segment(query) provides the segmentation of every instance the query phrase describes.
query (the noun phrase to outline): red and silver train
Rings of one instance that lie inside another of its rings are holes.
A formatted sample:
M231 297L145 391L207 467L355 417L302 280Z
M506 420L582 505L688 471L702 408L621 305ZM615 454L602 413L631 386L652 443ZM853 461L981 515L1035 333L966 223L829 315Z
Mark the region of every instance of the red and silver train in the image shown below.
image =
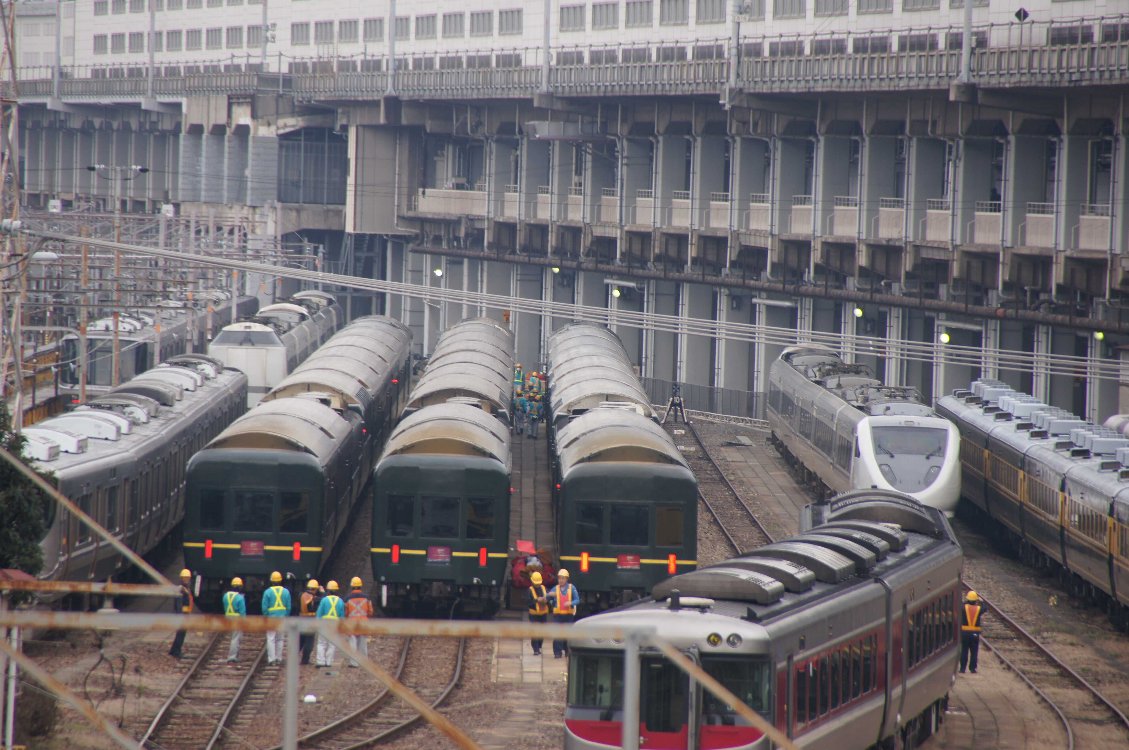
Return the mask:
M942 720L959 653L962 551L943 513L902 494L880 489L845 493L829 503L808 507L807 533L751 551L738 558L670 578L654 588L651 597L589 618L584 623L650 630L682 652L800 747L844 749L912 745L933 733ZM646 644L639 650L639 748L714 750L722 748L769 748L769 738ZM624 734L624 644L618 641L574 640L570 652L565 747L571 750L620 747Z

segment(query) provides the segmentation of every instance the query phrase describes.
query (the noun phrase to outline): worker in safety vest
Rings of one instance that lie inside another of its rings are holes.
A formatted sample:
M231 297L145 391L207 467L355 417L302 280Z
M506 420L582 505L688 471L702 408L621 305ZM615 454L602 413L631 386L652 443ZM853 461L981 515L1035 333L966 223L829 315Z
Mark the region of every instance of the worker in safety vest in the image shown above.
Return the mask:
M223 596L222 601L225 616L242 618L246 616L245 598L243 592L243 581L239 576L231 579L230 589ZM242 634L241 630L232 630L227 663L233 663L237 661Z
M529 437L536 440L538 437L539 424L543 415L543 407L541 395L535 395L531 397L528 408L528 427Z
M551 608L552 622L557 623L571 623L574 619L579 598L577 588L570 583L569 571L562 568L557 571L558 584L551 589L548 595L548 602ZM560 658L568 652L568 645L566 640L553 640L554 658Z
M328 620L341 620L345 614L344 602L338 594L339 588L336 581L331 580L326 585L327 594L319 603L316 615L319 619ZM316 667L331 667L335 653L335 646L324 636L319 635L317 643Z
M183 569L180 574L181 583L177 603L178 611L183 614L191 614L194 609L194 597L191 586L192 578L191 570ZM186 634L186 630L182 628L176 632L169 654L178 659L182 657L182 649Z
M983 607L980 603L978 593L970 590L966 596L961 618L961 637L960 672L964 674L967 666L974 675L978 667L978 654L982 624Z
M530 622L546 623L549 611L547 588L543 584L543 578L541 572L533 571L530 576L531 585L528 590L529 618ZM544 639L535 638L530 641L534 655L540 655Z
M272 585L264 591L261 604L262 615L269 617L284 617L289 616L291 609L291 596L289 591L281 585L283 576L277 571L273 571L270 577ZM285 635L274 630L266 632L268 665L280 664L284 653Z
M350 584L351 590L345 600L345 611L347 619L362 618L368 619L374 617L374 610L372 602L365 594L363 590L363 583L361 577L352 577ZM368 654L368 637L364 635L349 635L350 646L367 658ZM350 660L349 667L359 667L357 662Z
M299 617L315 617L322 593L318 581L310 578L299 600ZM299 644L301 656L301 664L308 666L315 642L313 633L301 633L299 639Z

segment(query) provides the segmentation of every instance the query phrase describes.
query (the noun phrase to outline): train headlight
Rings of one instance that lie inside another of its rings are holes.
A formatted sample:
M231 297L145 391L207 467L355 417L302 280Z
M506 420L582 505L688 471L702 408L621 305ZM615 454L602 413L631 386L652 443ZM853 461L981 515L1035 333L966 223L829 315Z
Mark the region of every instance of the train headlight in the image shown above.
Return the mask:
M726 640L727 644L731 647L736 648L742 644L743 640L740 635L735 633L729 635Z
M715 647L719 646L722 642L722 636L717 633L711 633L706 637L707 642L710 646Z

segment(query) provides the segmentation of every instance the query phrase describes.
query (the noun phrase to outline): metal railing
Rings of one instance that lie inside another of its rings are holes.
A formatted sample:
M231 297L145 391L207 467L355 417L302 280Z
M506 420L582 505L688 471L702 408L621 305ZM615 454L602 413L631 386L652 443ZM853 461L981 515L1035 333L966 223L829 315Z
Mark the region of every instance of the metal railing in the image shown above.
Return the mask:
M508 184L503 186L503 192L507 194L515 194L519 192L519 186L515 184Z
M791 205L794 207L813 206L813 196L809 195L792 195Z
M682 190L675 190L671 192L671 196L672 200L691 200L691 195L690 191Z
M932 198L926 200L926 211L951 211L951 203L950 199L942 198Z
M1106 217L1111 216L1111 204L1107 203L1088 203L1081 206L1081 213L1083 216Z
M858 208L859 204L859 198L856 196L834 196L834 207L839 208Z
M583 196L584 192L583 186L569 186L567 193L570 196Z
M1055 212L1055 204L1047 202L1028 202L1026 205L1026 215L1053 215Z
M636 192L636 199L654 199L654 191L651 189L638 189Z
M711 192L709 195L710 202L730 202L730 192Z
M976 201L974 205L974 209L976 213L980 213L997 214L1002 213L1002 201L996 200L988 200L984 201Z
M551 195L551 186L542 185L537 187L537 195Z
M618 189L613 187L605 187L601 189L601 197L610 197L614 198L618 197Z
M887 198L879 198L879 209L905 209L905 198Z
M753 205L769 205L771 202L769 193L751 193L749 197L749 203Z

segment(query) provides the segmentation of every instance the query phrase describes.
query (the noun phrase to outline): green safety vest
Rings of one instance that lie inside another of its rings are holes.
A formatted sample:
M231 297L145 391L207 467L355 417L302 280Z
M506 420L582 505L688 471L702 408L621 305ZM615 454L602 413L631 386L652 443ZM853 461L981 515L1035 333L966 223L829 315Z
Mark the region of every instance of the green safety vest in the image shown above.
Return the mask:
M284 603L282 596L284 589L280 586L272 586L269 590L274 594L275 600L273 605L269 608L268 612L288 611L288 607Z
M227 592L224 596L225 616L241 616L234 608L234 602L238 594L235 592Z

